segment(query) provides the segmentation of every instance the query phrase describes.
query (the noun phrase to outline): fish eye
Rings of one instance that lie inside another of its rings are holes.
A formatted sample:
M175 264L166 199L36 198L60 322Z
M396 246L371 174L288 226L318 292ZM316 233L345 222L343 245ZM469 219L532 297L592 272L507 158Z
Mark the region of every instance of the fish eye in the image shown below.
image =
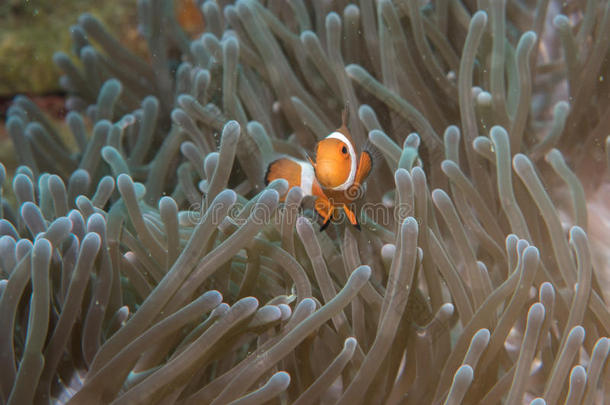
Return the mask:
M343 154L347 154L347 149L344 145L341 150L341 151Z

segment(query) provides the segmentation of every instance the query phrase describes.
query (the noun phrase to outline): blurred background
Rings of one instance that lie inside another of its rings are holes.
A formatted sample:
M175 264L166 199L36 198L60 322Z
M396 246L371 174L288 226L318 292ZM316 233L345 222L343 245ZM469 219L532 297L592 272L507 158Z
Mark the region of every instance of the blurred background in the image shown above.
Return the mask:
M122 43L139 55L147 57L146 46L138 32L137 21L137 1L113 0L106 1L80 0L1 0L0 5L0 159L5 165L10 174L16 166L12 146L5 129L6 112L13 98L19 94L26 94L54 121L59 129L65 126L63 119L66 113L64 106L64 92L59 85L60 70L53 64L53 54L59 50L73 57L71 49L70 27L77 23L78 16L86 11L92 14L105 24L110 32L116 33L116 37L121 39ZM177 16L181 25L189 34L194 36L203 31L203 21L200 14L196 9L195 0L174 0Z

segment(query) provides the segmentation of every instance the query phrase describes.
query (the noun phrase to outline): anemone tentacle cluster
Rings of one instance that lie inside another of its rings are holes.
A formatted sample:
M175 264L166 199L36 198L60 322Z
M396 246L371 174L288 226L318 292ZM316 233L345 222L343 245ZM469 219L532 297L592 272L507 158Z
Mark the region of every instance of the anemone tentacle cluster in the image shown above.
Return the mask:
M610 403L610 324L608 244L587 235L595 219L587 209L596 190L607 186L610 162L610 2L602 0L539 1L279 0L199 1L206 32L191 40L176 21L171 0L139 0L139 29L149 48L148 60L132 54L89 13L71 27L74 55L56 54L67 98L69 139L26 97L18 96L8 111L6 126L21 165L11 175L0 165L0 402L10 404L228 404L377 404ZM278 154L303 158L338 125L344 105L349 111L349 129L358 148L369 142L380 152L359 208L361 232L345 221L320 232L308 197L282 179L263 185L266 166Z

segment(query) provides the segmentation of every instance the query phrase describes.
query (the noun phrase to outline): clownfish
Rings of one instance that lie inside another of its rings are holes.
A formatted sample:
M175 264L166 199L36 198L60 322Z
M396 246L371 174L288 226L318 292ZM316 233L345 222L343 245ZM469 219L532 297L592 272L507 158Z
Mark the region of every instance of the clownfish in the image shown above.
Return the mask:
M359 154L352 140L351 135L347 127L347 110L343 110L341 126L317 143L315 150L315 161L308 156L308 161L285 156L271 162L268 167L265 176L265 185L276 179L285 179L288 183L290 188L297 186L303 190L304 194L315 197L314 208L322 218L321 232L327 227L332 219L337 219L338 209L343 210L351 224L360 230L360 226L353 209L355 200L362 195L363 185L372 168L372 157L370 151L364 150Z

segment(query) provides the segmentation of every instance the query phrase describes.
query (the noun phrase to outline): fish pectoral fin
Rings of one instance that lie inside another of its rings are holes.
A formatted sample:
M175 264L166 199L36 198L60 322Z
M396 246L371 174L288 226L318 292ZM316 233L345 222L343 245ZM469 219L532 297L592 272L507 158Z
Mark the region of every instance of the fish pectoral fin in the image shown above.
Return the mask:
M365 181L370 172L372 168L372 161L370 153L366 151L364 151L360 154L360 158L358 164L357 170L355 176L354 183L360 185Z
M311 164L315 171L315 169L316 165L314 161L313 161L309 155L306 155L306 157L309 163Z

